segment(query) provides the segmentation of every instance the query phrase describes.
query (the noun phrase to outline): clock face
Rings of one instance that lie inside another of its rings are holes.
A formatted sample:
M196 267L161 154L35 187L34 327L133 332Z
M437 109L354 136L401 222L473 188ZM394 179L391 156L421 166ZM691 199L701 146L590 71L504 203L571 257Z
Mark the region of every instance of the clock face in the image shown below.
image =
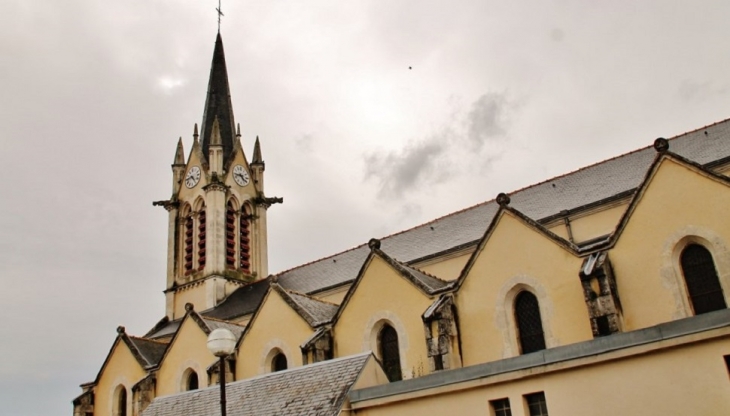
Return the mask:
M199 181L201 176L201 172L199 166L193 166L188 172L184 180L185 184L188 188L192 188L197 185Z
M246 186L250 181L249 175L242 165L236 165L233 169L233 177L236 183L241 186Z

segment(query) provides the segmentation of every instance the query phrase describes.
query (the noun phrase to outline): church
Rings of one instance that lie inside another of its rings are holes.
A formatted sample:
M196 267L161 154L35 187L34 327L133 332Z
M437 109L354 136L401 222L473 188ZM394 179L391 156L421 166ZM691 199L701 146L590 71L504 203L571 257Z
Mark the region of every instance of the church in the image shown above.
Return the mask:
M153 204L168 211L168 238L165 315L144 334L130 334L121 326L95 379L81 385L81 394L73 400L73 416L220 415L218 383L226 382L228 415L475 415L514 416L634 414L726 415L730 406L730 220L730 119L667 139L659 138L640 149L522 189L497 195L494 199L274 275L268 270L267 209L283 200L266 193L264 152L258 138L251 155L245 154L234 118L223 41L217 34L202 122L195 126L193 147L186 153L180 140L173 155L171 197ZM235 352L225 359L224 375L206 346L207 336L217 328L229 329L236 338Z

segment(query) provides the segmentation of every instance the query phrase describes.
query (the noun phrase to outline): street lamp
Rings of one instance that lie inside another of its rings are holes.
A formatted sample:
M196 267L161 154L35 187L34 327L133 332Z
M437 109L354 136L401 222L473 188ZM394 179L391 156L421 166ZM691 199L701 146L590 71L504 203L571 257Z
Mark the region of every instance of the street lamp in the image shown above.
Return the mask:
M219 358L219 376L220 390L221 416L226 416L225 380L225 358L234 352L236 341L234 334L230 330L223 328L219 328L212 331L209 335L207 341L207 347L212 354Z

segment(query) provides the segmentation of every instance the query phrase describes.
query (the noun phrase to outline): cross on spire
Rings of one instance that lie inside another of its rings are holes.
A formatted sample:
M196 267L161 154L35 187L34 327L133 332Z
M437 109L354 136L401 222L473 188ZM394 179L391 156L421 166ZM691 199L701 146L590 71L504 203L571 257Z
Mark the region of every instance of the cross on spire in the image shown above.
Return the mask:
M221 19L222 15L223 17L224 15L221 10L221 0L219 0L219 5L217 9L216 7L216 10L218 14L218 33L220 33Z

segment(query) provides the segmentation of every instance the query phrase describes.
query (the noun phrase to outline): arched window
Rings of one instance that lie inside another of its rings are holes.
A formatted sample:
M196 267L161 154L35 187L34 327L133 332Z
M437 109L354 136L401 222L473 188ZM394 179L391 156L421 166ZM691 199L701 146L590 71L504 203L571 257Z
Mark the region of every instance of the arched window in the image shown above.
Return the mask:
M236 267L236 211L232 201L229 201L226 208L225 230L226 234L226 268L231 269L235 269Z
M402 380L399 349L398 338L396 330L388 324L385 324L379 334L379 340L380 354L385 372L390 382Z
M198 376L196 372L192 370L191 369L187 377L186 384L186 391L195 390L199 389L199 381Z
M206 260L206 208L203 204L198 215L198 262L198 269L199 271L204 269Z
M113 411L114 416L127 416L127 394L126 387L120 384L116 389L115 393L114 408L114 413Z
M250 240L249 236L250 232L250 208L248 205L244 205L241 211L239 229L240 249L239 264L240 270L246 273L251 273L250 260Z
M521 352L525 354L545 349L546 347L539 306L537 298L531 293L527 291L523 291L516 296L514 309L515 315L515 320L517 324Z
M727 307L711 253L704 246L697 244L690 244L682 250L680 261L691 303L695 314L700 314L722 309Z
M287 369L288 365L286 356L281 352L280 352L274 356L271 363L271 371L274 372L282 371Z
M191 273L193 269L193 238L194 230L193 219L191 215L191 211L190 206L186 204L182 211L182 215L184 227L183 262L183 270L186 275Z

